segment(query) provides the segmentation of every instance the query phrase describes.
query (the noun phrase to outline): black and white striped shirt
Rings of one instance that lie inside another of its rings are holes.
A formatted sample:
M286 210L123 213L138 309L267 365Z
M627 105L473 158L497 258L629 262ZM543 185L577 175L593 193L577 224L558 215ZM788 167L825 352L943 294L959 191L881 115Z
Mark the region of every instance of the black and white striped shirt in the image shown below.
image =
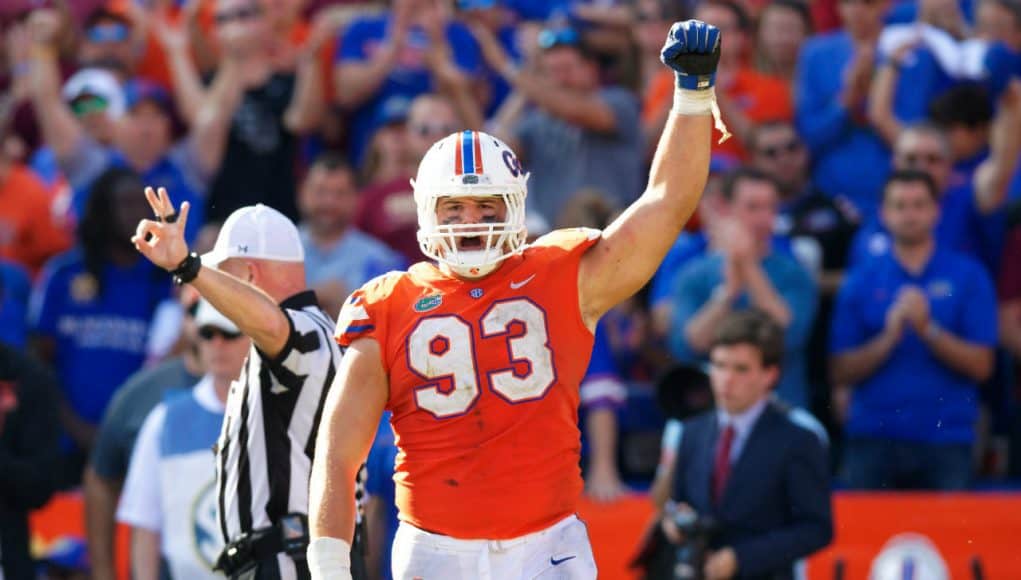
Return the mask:
M318 306L314 293L307 291L285 300L280 306L292 325L286 345L276 358L270 359L253 345L239 377L231 386L223 424L216 449L216 459L219 525L226 544L246 533L273 525L285 514L296 512L307 513L310 470L316 436L326 396L340 362L341 350L333 338L333 321ZM295 578L293 564L287 557L280 557L281 578ZM359 498L364 497L362 477L357 484Z

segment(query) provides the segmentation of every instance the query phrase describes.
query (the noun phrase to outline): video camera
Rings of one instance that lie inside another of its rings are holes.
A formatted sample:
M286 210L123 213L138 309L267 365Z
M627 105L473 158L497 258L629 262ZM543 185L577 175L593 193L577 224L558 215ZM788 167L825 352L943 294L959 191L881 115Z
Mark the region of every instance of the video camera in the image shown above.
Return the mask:
M641 570L644 580L701 579L708 548L716 532L717 524L710 518L700 517L690 512L671 514L675 524L687 540L681 545L672 544L662 529L658 518L652 523L630 565L632 569ZM714 400L709 378L699 367L692 365L676 365L658 377L655 382L656 402L663 416L673 421L683 421L714 408Z
M708 375L695 365L678 364L668 370L659 377L655 383L657 403L660 409L667 418L678 420L684 420L714 408L714 398Z
M673 522L682 534L684 539L682 543L675 546L675 554L672 577L675 580L700 580L704 578L703 572L710 544L720 528L715 519L710 516L702 516L690 511L677 511L673 517Z

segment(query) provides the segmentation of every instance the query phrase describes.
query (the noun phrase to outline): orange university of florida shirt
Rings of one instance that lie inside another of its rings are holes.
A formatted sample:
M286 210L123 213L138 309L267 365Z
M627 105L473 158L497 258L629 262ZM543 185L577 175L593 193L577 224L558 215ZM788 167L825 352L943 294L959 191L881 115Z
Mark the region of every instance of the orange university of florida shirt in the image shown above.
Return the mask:
M505 261L495 272L477 282L455 278L426 262L376 278L351 295L339 314L336 338L343 347L366 336L379 342L390 386L388 405L399 451L395 466L396 499L400 519L421 529L461 539L507 539L539 531L576 512L583 485L580 469L580 434L577 423L580 384L591 356L593 335L583 323L578 302L578 271L581 255L599 239L600 231L580 228L554 231Z

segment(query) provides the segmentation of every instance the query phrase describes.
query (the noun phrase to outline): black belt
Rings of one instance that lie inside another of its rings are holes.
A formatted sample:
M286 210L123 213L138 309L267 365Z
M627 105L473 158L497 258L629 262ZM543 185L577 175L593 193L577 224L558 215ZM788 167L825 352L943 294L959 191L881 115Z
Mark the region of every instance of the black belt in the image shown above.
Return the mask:
M309 540L309 533L306 514L292 513L284 516L272 526L260 529L244 534L238 539L227 544L218 558L213 570L223 571L226 576L231 577L253 563L272 558L281 553L285 553L296 559L304 559Z

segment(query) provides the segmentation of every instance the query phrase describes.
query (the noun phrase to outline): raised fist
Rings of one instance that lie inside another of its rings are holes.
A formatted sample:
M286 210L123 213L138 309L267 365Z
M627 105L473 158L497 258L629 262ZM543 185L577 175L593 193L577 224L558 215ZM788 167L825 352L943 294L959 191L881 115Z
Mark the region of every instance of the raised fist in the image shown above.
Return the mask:
M714 86L716 69L720 58L721 32L717 27L698 20L688 20L675 23L671 28L661 53L661 61L676 72L678 86L683 89L696 90L705 90Z

